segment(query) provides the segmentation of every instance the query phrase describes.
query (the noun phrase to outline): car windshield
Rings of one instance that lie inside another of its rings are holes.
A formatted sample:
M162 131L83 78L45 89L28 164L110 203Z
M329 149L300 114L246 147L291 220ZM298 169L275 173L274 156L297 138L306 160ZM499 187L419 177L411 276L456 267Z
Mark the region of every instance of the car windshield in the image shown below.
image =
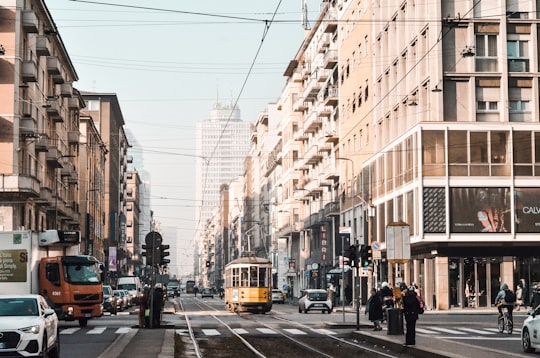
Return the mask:
M66 264L65 267L65 271L67 276L66 279L68 282L78 284L94 284L100 282L99 276L96 265Z
M129 290L136 290L136 284L134 283L130 284L119 284L118 287L122 289Z
M36 299L30 298L7 298L5 299L0 299L0 316L38 316L39 312Z

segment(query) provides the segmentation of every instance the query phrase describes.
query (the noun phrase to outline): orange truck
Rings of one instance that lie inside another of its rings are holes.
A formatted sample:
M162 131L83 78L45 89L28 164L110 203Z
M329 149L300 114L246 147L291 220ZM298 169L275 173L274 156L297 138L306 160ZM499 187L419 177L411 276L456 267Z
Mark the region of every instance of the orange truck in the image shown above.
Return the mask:
M80 255L80 231L67 231L49 230L41 232L24 231L0 231L0 291L12 294L21 294L32 293L42 295L56 312L60 320L72 321L78 320L80 326L85 327L89 319L102 316L103 289L101 280L103 264L92 256Z

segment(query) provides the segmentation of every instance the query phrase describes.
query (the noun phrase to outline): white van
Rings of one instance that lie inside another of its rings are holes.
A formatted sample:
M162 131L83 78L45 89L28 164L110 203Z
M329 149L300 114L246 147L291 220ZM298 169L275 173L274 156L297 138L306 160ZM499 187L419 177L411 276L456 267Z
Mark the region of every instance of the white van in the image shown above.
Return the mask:
M117 289L121 289L128 290L131 296L134 303L138 305L143 294L143 289L139 277L133 276L129 276L127 277L119 277L117 284Z

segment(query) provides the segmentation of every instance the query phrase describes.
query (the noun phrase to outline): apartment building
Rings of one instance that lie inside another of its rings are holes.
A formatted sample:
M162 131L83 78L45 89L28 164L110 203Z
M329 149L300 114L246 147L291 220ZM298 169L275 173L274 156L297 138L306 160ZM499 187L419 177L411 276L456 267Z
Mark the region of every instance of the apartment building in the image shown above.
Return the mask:
M18 230L22 229L41 230L51 229L68 230L78 230L80 217L78 203L78 174L79 110L83 103L72 85L78 77L61 38L47 9L42 2L25 2L23 7L20 1L0 1L0 15L2 19L0 35L0 224L0 230Z

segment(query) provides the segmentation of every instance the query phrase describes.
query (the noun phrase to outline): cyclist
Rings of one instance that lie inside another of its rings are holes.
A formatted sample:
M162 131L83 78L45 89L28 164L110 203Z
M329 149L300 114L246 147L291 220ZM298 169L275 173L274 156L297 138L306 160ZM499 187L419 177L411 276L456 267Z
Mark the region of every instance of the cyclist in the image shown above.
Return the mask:
M506 295L509 289L507 284L503 283L500 287L500 290L497 295L495 299L495 305L497 306L499 313L499 318L503 316L503 311L505 307L507 309L509 318L512 323L513 319L512 314L515 302L515 300L511 302L507 302L506 297ZM515 297L515 296L512 292L511 295Z

